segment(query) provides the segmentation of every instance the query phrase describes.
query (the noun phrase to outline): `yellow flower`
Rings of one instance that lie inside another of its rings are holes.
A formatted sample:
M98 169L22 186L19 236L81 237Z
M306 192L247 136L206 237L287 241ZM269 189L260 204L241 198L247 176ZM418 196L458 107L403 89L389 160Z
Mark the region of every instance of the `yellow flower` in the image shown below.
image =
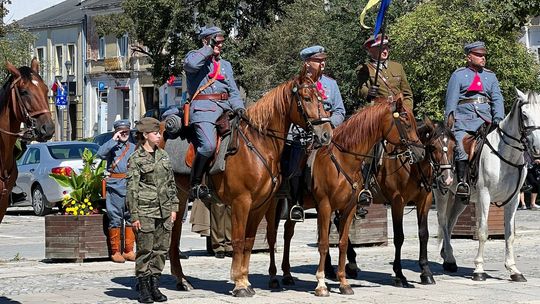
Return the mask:
M87 205L83 204L82 203L81 208L86 208L86 206Z
M93 210L94 209L91 205L89 208L89 210Z
M74 200L72 200L71 203L71 205L75 205L76 201Z
M90 206L93 204L90 202L87 203L89 207Z
M77 206L73 207L73 210L77 211L79 208L80 207Z
M84 200L85 203L88 203L89 201L88 197L87 199L86 197Z
M71 197L69 196L71 195L68 194L64 195L63 199L66 200L67 200Z
M82 210L78 213L81 215L85 214L84 213L84 211Z

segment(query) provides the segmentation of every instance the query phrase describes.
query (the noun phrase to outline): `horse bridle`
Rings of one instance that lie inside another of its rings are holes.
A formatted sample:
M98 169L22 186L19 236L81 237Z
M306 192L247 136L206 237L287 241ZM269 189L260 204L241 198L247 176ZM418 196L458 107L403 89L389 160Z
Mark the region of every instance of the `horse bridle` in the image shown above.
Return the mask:
M517 147L506 142L503 137L501 137L503 141L506 145L510 146L515 149L523 152L530 149L529 142L527 138L532 132L536 130L540 130L540 126L525 126L523 116L521 109L522 106L530 102L524 102L519 105L520 109L518 113L519 113L518 126L519 130L520 138L517 138L507 133L501 128L498 125L497 130L503 135L515 141L520 143L523 147Z
M323 124L331 122L330 117L321 117L321 110L323 106L322 103L322 98L317 89L315 83L310 84L294 85L292 91L296 98L297 106L298 110L303 118L306 124L305 130L311 133L314 131L314 126ZM307 102L311 102L311 99L306 97L300 96L299 89L303 89L305 88L312 90L314 89L317 95L318 111L318 118L314 119L310 119L308 116L304 106L303 101Z
M420 149L424 149L424 145L415 141L410 140L400 119L401 115L409 115L406 111L401 113L397 111L396 106L394 101L393 105L392 112L393 119L392 124L389 128L385 133L384 138L387 138L393 127L395 125L398 131L400 138L400 145L392 144L397 147L401 146L405 146L405 151L397 154L397 156L402 157L408 160L409 164L413 164L418 162L422 159L417 159L416 155L412 151L413 148Z
M444 134L444 130L441 130L441 135L434 135L435 141L440 143L441 149L442 151L444 164L439 163L433 156L433 150L429 149L429 160L430 164L433 169L433 173L435 177L435 180L437 187L442 194L447 194L448 188L441 184L440 178L442 174L445 170L453 170L454 168L452 158L448 157L448 150L449 152L448 143L448 137ZM431 146L435 148L435 144L432 143Z
M0 132L9 135L22 138L28 140L33 139L37 137L37 121L34 116L36 116L50 112L48 108L47 109L31 112L27 108L23 101L21 96L20 91L17 85L21 80L21 76L18 76L10 85L11 97L12 105L16 119L24 123L27 127L23 129L17 133L13 132L0 128ZM15 111L18 107L19 111Z

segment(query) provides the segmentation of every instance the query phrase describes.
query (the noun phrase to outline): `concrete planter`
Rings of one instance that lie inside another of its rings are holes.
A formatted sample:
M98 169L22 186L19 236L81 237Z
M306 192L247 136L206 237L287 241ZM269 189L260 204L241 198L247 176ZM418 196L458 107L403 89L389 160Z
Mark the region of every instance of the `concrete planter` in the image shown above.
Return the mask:
M45 257L48 259L71 259L81 263L84 259L97 258L109 258L109 253L103 213L94 215L83 215L79 216L61 215L49 215L45 217Z

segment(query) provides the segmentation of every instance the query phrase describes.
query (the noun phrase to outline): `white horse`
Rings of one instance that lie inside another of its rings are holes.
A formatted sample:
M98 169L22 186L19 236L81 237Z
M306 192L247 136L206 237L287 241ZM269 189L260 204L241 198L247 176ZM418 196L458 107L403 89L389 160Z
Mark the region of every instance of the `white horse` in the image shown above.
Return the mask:
M512 281L524 282L526 280L516 266L513 246L515 235L515 215L518 203L519 190L523 184L527 171L524 158L524 153L527 149L532 157L540 158L540 94L530 92L526 95L517 89L518 98L510 112L500 124L498 129L488 134L486 142L482 149L480 158L478 179L476 187L471 186L470 202L476 202L477 228L479 243L478 251L474 261L475 267L472 279L476 281L484 281L486 277L484 266L484 248L488 235L488 215L490 203L495 202L505 203L504 208L505 236L505 267L510 272ZM457 182L455 182L452 190L444 194L437 190L434 191L438 214L439 228L439 245L442 241L441 255L444 260L443 267L445 271L456 272L457 268L456 262L450 242L452 232L458 217L467 206L454 201L454 195Z

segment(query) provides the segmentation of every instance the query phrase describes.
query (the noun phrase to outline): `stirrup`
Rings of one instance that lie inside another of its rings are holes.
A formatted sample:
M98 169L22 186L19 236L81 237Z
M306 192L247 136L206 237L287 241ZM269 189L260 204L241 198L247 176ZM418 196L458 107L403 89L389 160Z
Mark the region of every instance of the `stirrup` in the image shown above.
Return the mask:
M461 203L465 205L468 205L470 200L470 186L465 182L459 182L456 188L455 201L459 203ZM468 190L465 192L458 192L458 190L460 186L462 186L466 188Z
M301 205L295 205L290 208L289 217L290 220L296 222L303 222L305 217L305 212ZM298 217L293 217L294 213L297 213L295 212L300 212L302 216Z
M358 196L357 203L360 206L370 206L373 201L373 196L370 190L368 189L362 189L359 194Z
M209 189L206 185L202 184L198 185L196 185L192 187L190 191L190 195L189 199L190 201L194 201L196 199L207 199L211 198L210 190Z
M357 208L354 216L356 220L364 219L365 217L369 212L370 211L366 210L363 206L357 206Z

